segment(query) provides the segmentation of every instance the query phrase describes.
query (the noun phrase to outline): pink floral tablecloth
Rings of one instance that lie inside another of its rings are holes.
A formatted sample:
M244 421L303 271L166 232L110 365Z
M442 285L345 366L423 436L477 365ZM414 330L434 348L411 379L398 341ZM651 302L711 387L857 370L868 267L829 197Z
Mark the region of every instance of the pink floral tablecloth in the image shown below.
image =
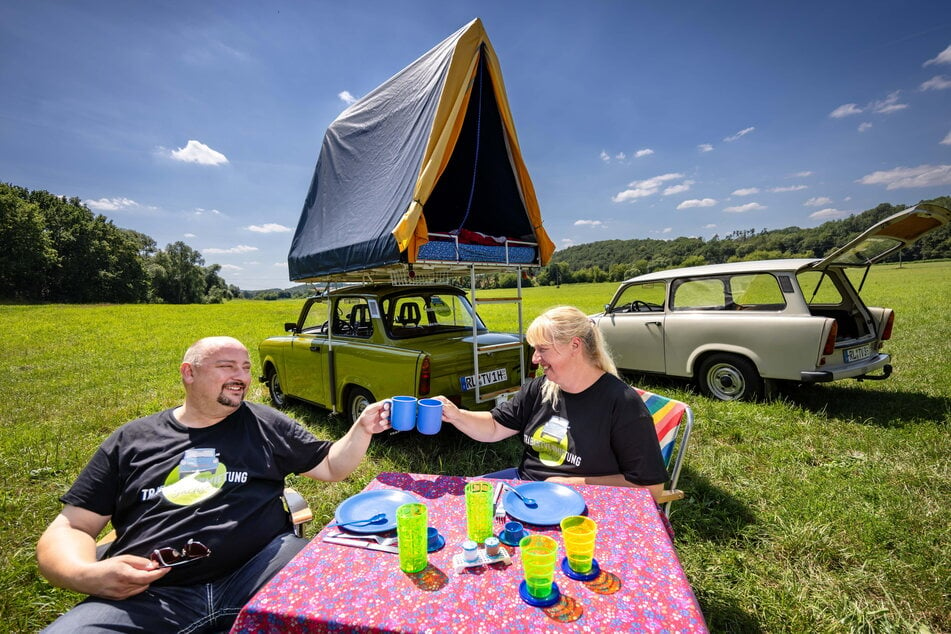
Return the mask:
M413 576L400 571L396 554L325 543L320 539L332 529L325 529L251 600L237 617L232 633L336 631L411 632L587 631L601 632L707 632L705 621L656 507L647 490L601 486L572 486L584 497L588 515L598 522L596 557L602 570L619 580L621 588L611 594L600 593L604 587L570 579L558 569L555 580L565 600L556 609L532 607L521 600L518 589L523 573L517 546L511 549L513 565L493 564L456 573L451 563L465 537L464 478L400 473L380 473L364 490L393 489L409 492L427 505L430 526L435 526L446 539L446 547L429 555L429 567ZM564 554L559 527L526 526L530 532L554 536Z

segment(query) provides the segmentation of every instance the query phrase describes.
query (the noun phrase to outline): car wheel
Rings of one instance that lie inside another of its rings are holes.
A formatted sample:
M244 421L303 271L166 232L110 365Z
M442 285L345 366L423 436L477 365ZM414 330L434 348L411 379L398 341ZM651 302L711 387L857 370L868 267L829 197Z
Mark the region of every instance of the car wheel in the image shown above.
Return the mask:
M372 394L367 390L361 387L353 386L348 390L346 402L346 411L351 424L355 423L363 411L375 400Z
M288 397L283 391L278 373L276 369L271 366L267 374L267 383L271 401L274 407L281 409L285 408L288 403Z
M763 383L754 365L747 359L736 355L719 353L711 355L702 362L698 376L698 381L701 392L706 395L723 401L740 400L755 400L761 392Z

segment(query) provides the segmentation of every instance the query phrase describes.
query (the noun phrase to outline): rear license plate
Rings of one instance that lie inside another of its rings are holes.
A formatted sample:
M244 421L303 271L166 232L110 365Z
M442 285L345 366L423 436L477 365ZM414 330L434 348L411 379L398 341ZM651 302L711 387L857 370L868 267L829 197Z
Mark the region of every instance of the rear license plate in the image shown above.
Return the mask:
M478 384L480 387L506 381L507 379L507 372L505 368L501 368L481 373L478 377ZM462 391L469 391L474 389L476 385L476 378L474 374L466 377L460 377L460 382Z
M853 348L847 349L844 352L844 360L846 364L865 359L871 356L872 352L870 343L865 345Z

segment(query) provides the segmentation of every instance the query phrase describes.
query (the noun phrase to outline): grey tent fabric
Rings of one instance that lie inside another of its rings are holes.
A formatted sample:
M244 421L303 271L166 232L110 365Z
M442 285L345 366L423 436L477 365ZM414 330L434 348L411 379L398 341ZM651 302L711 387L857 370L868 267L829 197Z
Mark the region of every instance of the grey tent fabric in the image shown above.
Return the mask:
M532 240L544 237L533 189L521 160L510 119L496 60L478 19L468 24L341 113L326 131L311 184L288 255L289 277L295 281L330 279L335 275L413 261L414 255L393 236L399 224L408 232L421 232L409 211L415 206L422 209L422 227L435 231L465 229ZM424 173L440 143L451 154L440 164L439 179L426 188ZM453 94L446 94L447 77L463 68L472 75L453 81ZM447 116L454 100L467 99L463 111Z

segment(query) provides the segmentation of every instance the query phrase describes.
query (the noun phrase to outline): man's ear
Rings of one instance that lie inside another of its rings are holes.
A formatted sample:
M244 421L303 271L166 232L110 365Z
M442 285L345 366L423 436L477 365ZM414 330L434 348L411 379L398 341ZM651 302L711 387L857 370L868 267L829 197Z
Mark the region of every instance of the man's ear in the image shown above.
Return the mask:
M191 384L194 380L194 371L191 364L184 361L180 366L180 372L182 380L185 384Z

